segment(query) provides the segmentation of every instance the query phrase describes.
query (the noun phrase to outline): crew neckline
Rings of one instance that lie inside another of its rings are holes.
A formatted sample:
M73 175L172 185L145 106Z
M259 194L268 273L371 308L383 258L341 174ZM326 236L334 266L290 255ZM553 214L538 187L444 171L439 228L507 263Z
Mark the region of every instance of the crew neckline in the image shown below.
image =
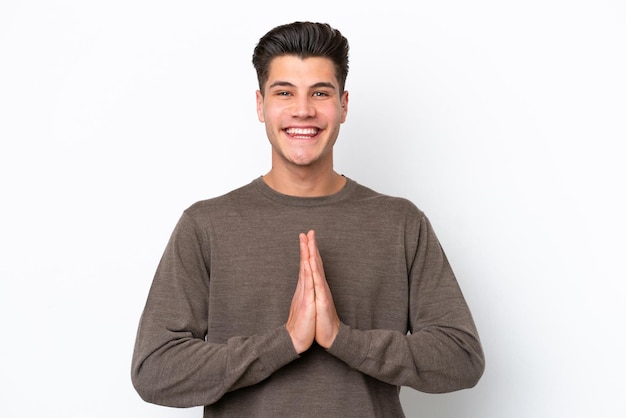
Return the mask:
M343 200L351 194L355 188L357 184L356 182L347 177L342 175L346 180L346 182L342 188L335 193L328 195L312 197L306 197L294 196L281 193L273 189L263 180L263 176L258 177L251 182L255 189L267 198L278 203L294 206L321 206L338 202Z

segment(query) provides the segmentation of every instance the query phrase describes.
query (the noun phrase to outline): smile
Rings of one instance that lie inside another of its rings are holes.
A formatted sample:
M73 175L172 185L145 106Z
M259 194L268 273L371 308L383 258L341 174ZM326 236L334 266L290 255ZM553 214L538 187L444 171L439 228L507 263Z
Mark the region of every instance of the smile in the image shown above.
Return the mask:
M284 130L288 135L297 138L307 139L311 138L315 136L319 133L319 129L317 128L288 128Z

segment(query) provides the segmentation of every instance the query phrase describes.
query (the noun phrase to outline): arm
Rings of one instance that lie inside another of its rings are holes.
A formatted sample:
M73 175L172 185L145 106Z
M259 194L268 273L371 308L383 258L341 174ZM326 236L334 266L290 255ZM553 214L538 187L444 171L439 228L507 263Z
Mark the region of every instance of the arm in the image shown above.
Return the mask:
M235 337L221 344L206 342L208 314L210 246L205 234L188 215L184 214L177 225L167 246L154 278L139 326L133 355L131 376L133 384L140 395L146 401L169 406L186 407L211 404L220 399L226 392L258 383L298 356L284 325L260 335Z
M484 358L479 338L471 315L451 268L428 220L421 215L408 229L406 241L407 259L411 261L409 276L409 314L410 334L406 335L398 331L384 330L356 330L342 323L335 339L328 351L355 369L390 384L409 386L421 391L437 393L452 391L475 386L484 371Z

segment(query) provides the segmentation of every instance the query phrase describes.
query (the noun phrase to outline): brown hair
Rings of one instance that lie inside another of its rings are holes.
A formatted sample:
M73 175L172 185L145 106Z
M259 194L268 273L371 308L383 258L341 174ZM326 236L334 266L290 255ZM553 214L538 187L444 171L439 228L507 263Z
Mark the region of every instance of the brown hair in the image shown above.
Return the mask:
M278 26L271 30L260 39L254 50L252 61L257 73L260 91L264 95L264 86L269 76L270 65L273 59L280 56L293 55L303 59L310 57L322 57L331 59L334 64L337 78L339 82L340 92L344 91L349 65L349 45L347 39L336 29L325 23L303 22L294 22L294 23Z

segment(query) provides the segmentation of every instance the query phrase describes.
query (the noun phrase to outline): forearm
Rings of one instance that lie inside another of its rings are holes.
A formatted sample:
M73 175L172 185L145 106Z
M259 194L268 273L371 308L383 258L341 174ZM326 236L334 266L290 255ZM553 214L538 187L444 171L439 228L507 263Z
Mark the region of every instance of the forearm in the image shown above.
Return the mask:
M187 407L207 405L218 401L225 393L261 382L274 372L298 357L284 325L262 335L257 336L232 338L223 344L215 344L190 336L189 333L164 330L160 335L151 330L140 327L132 363L132 381L137 391L144 400L157 404L178 407Z
M437 393L449 392L475 386L484 371L484 358L480 342L474 332L444 327L429 327L410 335L405 335L397 331L383 330L375 330L361 331L342 324L334 343L328 351L355 369L384 382L399 386L409 386L424 392Z

